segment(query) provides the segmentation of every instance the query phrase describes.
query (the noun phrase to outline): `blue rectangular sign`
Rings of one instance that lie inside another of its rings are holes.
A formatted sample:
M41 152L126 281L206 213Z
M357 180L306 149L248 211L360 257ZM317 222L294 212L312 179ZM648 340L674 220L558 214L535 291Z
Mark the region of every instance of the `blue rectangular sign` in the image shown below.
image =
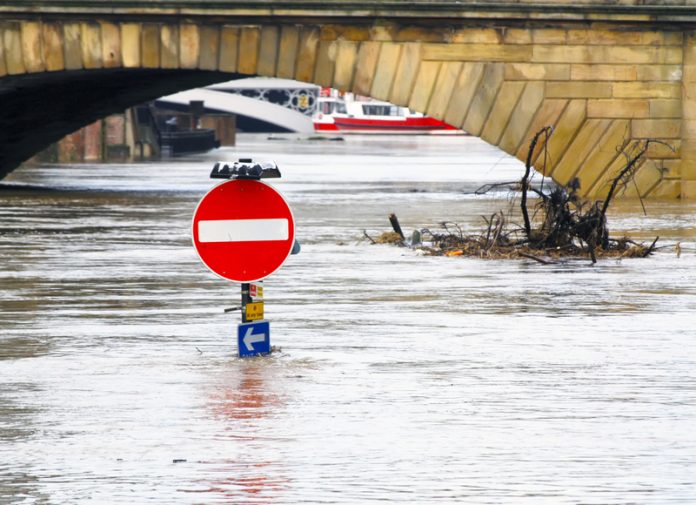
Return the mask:
M247 357L270 353L270 323L266 320L262 320L249 323L243 323L238 325L238 347L239 357Z

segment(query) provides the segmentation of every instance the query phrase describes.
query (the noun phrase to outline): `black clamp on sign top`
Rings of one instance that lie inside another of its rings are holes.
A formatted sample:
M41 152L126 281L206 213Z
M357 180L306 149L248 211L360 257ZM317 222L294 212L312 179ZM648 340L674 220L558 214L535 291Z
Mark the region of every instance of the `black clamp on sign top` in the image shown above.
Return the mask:
M216 179L247 179L256 180L268 178L281 178L281 173L277 166L274 162L256 162L251 159L240 159L232 163L222 162L215 163L209 178Z

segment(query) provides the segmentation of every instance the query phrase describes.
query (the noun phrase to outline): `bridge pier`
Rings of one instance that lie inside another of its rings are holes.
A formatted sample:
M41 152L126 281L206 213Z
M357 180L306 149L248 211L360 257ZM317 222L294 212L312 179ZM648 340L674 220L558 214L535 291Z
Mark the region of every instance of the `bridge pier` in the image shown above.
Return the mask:
M681 174L681 197L692 199L696 198L696 33L691 32L685 35L684 52L682 98L682 111L683 116L682 127L682 135L680 168Z

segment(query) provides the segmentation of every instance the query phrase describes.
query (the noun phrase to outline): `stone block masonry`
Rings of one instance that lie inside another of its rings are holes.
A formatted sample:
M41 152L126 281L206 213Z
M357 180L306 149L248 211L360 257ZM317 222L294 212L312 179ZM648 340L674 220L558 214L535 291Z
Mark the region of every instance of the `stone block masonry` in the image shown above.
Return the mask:
M261 14L217 12L209 17L203 10L189 15L151 11L139 17L133 10L121 18L114 11L90 17L66 15L54 19L21 12L0 22L0 94L11 98L11 87L2 83L37 82L60 74L98 77L119 70L133 76L166 69L169 89L176 88L176 72L188 72L212 81L240 74L289 78L333 87L394 102L447 121L523 160L532 135L543 125L555 126L547 157L537 157L534 167L562 184L578 177L581 194L590 199L601 198L622 160L619 149L627 143L653 137L670 145L651 148L638 189L641 196L696 198L696 25L659 22L659 16L642 17L618 6L610 13L598 3L590 2L581 7L596 15L580 18L550 6L549 18L541 21L535 6L505 4L512 14L505 18L472 6L476 19L442 15L418 19L407 16L371 18L352 11L340 16ZM0 124L13 128L15 138L32 135L10 111L0 111ZM57 115L52 127L77 128L68 118L60 118L60 104L45 113ZM5 173L15 167L5 163L0 154L0 167ZM677 7L666 6L661 11L665 17ZM9 149L9 141L0 139L0 149ZM144 100L134 92L133 103ZM180 87L190 87L190 81L181 81ZM89 153L98 148L91 142Z

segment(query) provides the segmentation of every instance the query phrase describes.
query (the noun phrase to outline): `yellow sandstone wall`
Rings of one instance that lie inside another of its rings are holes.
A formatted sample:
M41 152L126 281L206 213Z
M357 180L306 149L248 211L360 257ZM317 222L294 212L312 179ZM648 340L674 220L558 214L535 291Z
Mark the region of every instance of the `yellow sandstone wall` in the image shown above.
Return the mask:
M683 113L682 130L681 161L680 165L682 198L696 198L696 33L691 32L685 35L682 90L682 109Z
M556 127L549 146L549 158L538 158L535 167L563 185L576 176L581 182L581 193L591 198L601 197L607 190L607 182L625 161L619 149L631 140L658 138L674 148L655 144L634 185L627 188L626 195L696 198L696 35L679 31L655 31L639 27L584 24L550 28L529 27L403 26L391 24L355 25L257 25L174 23L118 23L97 20L86 22L62 22L12 21L0 23L0 80L3 75L106 68L173 68L211 70L290 78L351 91L400 104L444 120L462 128L509 153L524 160L531 135L545 124Z

